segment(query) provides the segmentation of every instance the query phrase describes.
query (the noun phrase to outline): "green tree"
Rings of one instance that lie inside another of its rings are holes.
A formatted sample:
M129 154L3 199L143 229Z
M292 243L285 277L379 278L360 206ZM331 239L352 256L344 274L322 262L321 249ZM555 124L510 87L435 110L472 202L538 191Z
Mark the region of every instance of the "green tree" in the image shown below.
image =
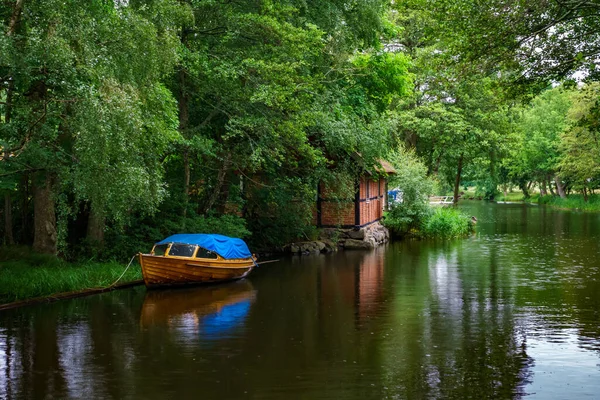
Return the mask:
M154 207L160 198L161 168L157 155L168 140L173 138L172 120L174 103L170 94L161 87L160 79L170 71L176 58L178 44L173 27L180 7L176 1L163 0L150 10L146 6L108 1L95 0L89 2L20 0L2 5L4 35L0 39L1 52L2 90L7 100L3 106L4 119L1 134L5 158L2 168L4 174L32 186L34 215L34 250L56 254L59 234L66 234L57 230L56 203L60 201L62 222L79 210L79 204L69 204L68 195L75 195L76 201L83 201L94 221L101 225L106 216L120 217L125 210L140 206L147 209ZM92 230L92 236L101 241L102 229ZM157 146L159 151L147 151Z
M600 181L600 91L600 87L598 83L587 85L573 96L573 103L569 113L570 124L560 137L559 149L562 155L558 163L560 177L571 183L574 189L579 190L583 193L584 200L588 201L589 190L599 187Z
M599 50L600 23L597 17L600 7L599 3L571 0L532 2L519 0L492 0L484 2L472 0L445 0L436 2L423 2L423 6L431 12L441 21L440 26L452 43L453 52L466 64L471 64L474 70L498 71L500 66L506 71L513 71L511 80L524 82L539 80L547 82L566 78L578 71L585 72L596 78L597 72L595 57Z
M571 105L571 94L559 87L544 92L533 100L530 104L522 110L517 121L518 142L512 151L512 156L509 163L510 174L528 197L530 182L538 181L545 187L547 182L554 180L559 194L562 198L566 196L563 183L557 175L561 154L559 147L561 134L568 124L567 114Z

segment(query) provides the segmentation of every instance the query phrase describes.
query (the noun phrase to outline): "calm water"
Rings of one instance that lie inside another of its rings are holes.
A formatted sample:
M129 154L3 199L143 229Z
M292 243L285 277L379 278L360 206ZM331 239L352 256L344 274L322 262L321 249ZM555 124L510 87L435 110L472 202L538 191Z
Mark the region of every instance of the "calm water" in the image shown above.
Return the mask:
M424 399L541 398L564 399L600 398L600 215L558 211L525 205L493 205L477 202L462 207L479 218L478 233L471 239L447 242L407 241L368 253L354 252L290 259L260 267L249 279L231 284L181 290L147 292L143 287L0 313L0 398L61 398L344 399Z

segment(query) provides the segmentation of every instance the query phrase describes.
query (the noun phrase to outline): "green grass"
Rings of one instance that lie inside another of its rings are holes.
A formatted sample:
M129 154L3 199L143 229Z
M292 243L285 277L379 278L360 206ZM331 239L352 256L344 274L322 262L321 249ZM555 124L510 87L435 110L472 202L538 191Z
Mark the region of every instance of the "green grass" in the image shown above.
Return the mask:
M583 195L577 194L572 194L565 198L561 198L557 196L544 196L538 199L540 204L545 204L552 207L564 209L571 209L585 211L600 211L600 195L590 195L587 202L584 201Z
M572 194L563 199L558 196L554 196L550 195L542 196L538 193L532 194L528 199L524 199L522 192L511 192L506 197L503 195L498 196L497 201L511 201L515 202L522 201L528 203L535 203L544 204L554 208L580 210L581 211L600 211L600 195L593 195L589 196L588 202L585 202L582 194Z
M496 199L497 201L508 202L514 202L523 201L524 197L523 193L519 191L520 192L510 192L505 196L504 194L500 194Z
M31 249L24 247L0 247L0 304L61 293L87 289L107 287L116 281L125 270L126 264L113 262L103 263L92 262L76 263L69 263L55 257L31 253ZM118 282L122 283L142 279L141 271L138 263L134 261L123 277Z
M470 217L454 208L446 207L437 208L426 218L421 227L421 236L428 238L440 238L445 239L450 238L465 237L472 233L474 227Z

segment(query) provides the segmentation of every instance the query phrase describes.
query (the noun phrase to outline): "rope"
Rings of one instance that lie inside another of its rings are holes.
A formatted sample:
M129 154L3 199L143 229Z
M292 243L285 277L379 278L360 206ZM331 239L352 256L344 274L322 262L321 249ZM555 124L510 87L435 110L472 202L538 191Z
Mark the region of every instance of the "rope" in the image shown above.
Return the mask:
M118 279L110 285L108 287L110 288L114 286L125 274L131 265L133 261L137 255L134 255L131 259L129 263L124 271Z

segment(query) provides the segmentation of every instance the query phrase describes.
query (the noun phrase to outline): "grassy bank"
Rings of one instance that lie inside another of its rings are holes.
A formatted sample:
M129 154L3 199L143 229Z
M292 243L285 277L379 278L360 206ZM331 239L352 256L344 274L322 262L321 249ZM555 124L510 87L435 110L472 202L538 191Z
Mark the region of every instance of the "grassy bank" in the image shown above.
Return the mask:
M524 196L522 192L509 192L505 195L501 194L496 197L496 201L503 202L515 202L524 201Z
M537 200L541 204L545 204L556 208L565 209L570 209L584 211L600 211L600 195L590 195L587 202L584 200L583 195L577 194L572 194L565 198L561 198L557 196L552 196L550 195L541 197Z
M448 207L440 207L434 209L432 213L425 219L421 226L420 235L427 238L442 238L446 239L451 238L463 237L467 236L473 232L474 227L470 217L454 208Z
M508 196L501 195L497 197L497 201L501 202L504 201L534 203L547 205L551 207L562 209L568 209L584 211L600 211L600 195L592 195L588 197L588 201L586 202L581 194L572 194L565 198L550 195L542 196L538 194L534 194L525 200L523 193L519 192L515 192L513 193L508 193Z
M125 270L126 264L113 262L105 263L88 262L80 263L69 263L52 256L33 254L28 247L2 247L0 253L0 304L38 297L48 296L59 293L76 291L93 288L106 287L114 283ZM142 278L139 266L135 261L119 281L121 283L137 280Z

